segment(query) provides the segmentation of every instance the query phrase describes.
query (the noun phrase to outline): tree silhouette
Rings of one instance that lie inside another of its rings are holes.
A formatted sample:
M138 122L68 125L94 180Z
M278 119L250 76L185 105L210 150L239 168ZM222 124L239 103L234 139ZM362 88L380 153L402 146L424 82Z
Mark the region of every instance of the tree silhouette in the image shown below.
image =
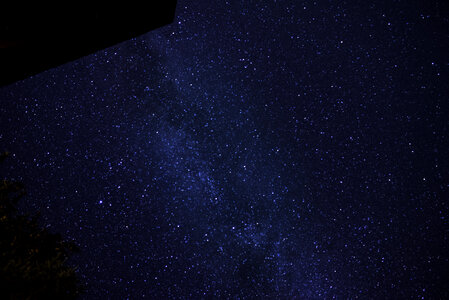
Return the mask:
M37 221L37 216L20 215L16 205L25 193L23 184L4 179L0 184L0 299L75 299L82 291L82 287L76 276L76 270L67 264L67 260L72 253L78 251L76 245L70 242L63 241L59 234L50 233L47 229L40 227ZM0 154L0 164L4 161L8 154Z

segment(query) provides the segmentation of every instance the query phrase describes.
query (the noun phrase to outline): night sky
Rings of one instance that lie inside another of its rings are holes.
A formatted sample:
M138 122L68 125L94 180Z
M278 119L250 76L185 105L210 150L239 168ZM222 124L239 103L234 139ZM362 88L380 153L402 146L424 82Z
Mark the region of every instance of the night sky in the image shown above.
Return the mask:
M87 288L84 299L166 298L314 299L347 298L440 299L449 297L449 162L449 20L446 7L437 1L321 1L214 1L178 1L175 22L140 37L0 89L0 151L9 150L12 156L2 165L2 177L23 181L28 192L22 203L27 212L41 211L41 223L78 243L82 252L72 257Z

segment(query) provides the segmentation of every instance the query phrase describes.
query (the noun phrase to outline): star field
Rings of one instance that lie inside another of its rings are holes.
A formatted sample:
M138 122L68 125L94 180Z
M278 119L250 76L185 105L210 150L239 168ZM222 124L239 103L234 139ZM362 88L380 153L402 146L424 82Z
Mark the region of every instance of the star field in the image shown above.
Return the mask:
M447 196L449 187L447 153L448 136L449 22L446 6L436 1L424 4L419 1L368 2L256 1L214 3L179 1L174 23L132 40L0 89L0 147L13 153L3 168L8 177L23 181L28 191L23 210L40 211L43 222L80 246L81 252L72 258L87 286L85 299L119 298L190 299L215 298L268 299L389 298L437 299L448 297L449 233Z

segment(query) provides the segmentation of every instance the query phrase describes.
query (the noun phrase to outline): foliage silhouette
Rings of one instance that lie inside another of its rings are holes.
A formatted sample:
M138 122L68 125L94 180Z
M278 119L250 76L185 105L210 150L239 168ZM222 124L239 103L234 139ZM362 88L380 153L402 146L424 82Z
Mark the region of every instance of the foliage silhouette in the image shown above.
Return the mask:
M67 264L67 260L72 253L79 251L76 245L70 242L63 241L59 234L50 233L47 229L40 227L37 221L38 217L19 214L17 207L19 200L26 194L22 184L4 179L0 183L0 298L5 299L74 299L81 293L83 289L76 275L76 270ZM0 155L0 164L4 161L8 154L4 153Z

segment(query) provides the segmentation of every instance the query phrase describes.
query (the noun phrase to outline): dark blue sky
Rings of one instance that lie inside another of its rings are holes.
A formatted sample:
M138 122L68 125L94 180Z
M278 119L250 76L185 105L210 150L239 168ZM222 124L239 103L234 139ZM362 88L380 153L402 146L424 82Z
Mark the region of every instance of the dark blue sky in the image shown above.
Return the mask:
M11 152L5 176L23 181L29 191L23 206L29 211L41 210L43 222L80 245L82 252L73 259L88 286L85 298L190 298L342 298L448 298L448 179L449 21L446 7L437 1L371 1L357 4L352 1L246 1L238 4L179 1L174 23L133 40L0 89L0 147Z

